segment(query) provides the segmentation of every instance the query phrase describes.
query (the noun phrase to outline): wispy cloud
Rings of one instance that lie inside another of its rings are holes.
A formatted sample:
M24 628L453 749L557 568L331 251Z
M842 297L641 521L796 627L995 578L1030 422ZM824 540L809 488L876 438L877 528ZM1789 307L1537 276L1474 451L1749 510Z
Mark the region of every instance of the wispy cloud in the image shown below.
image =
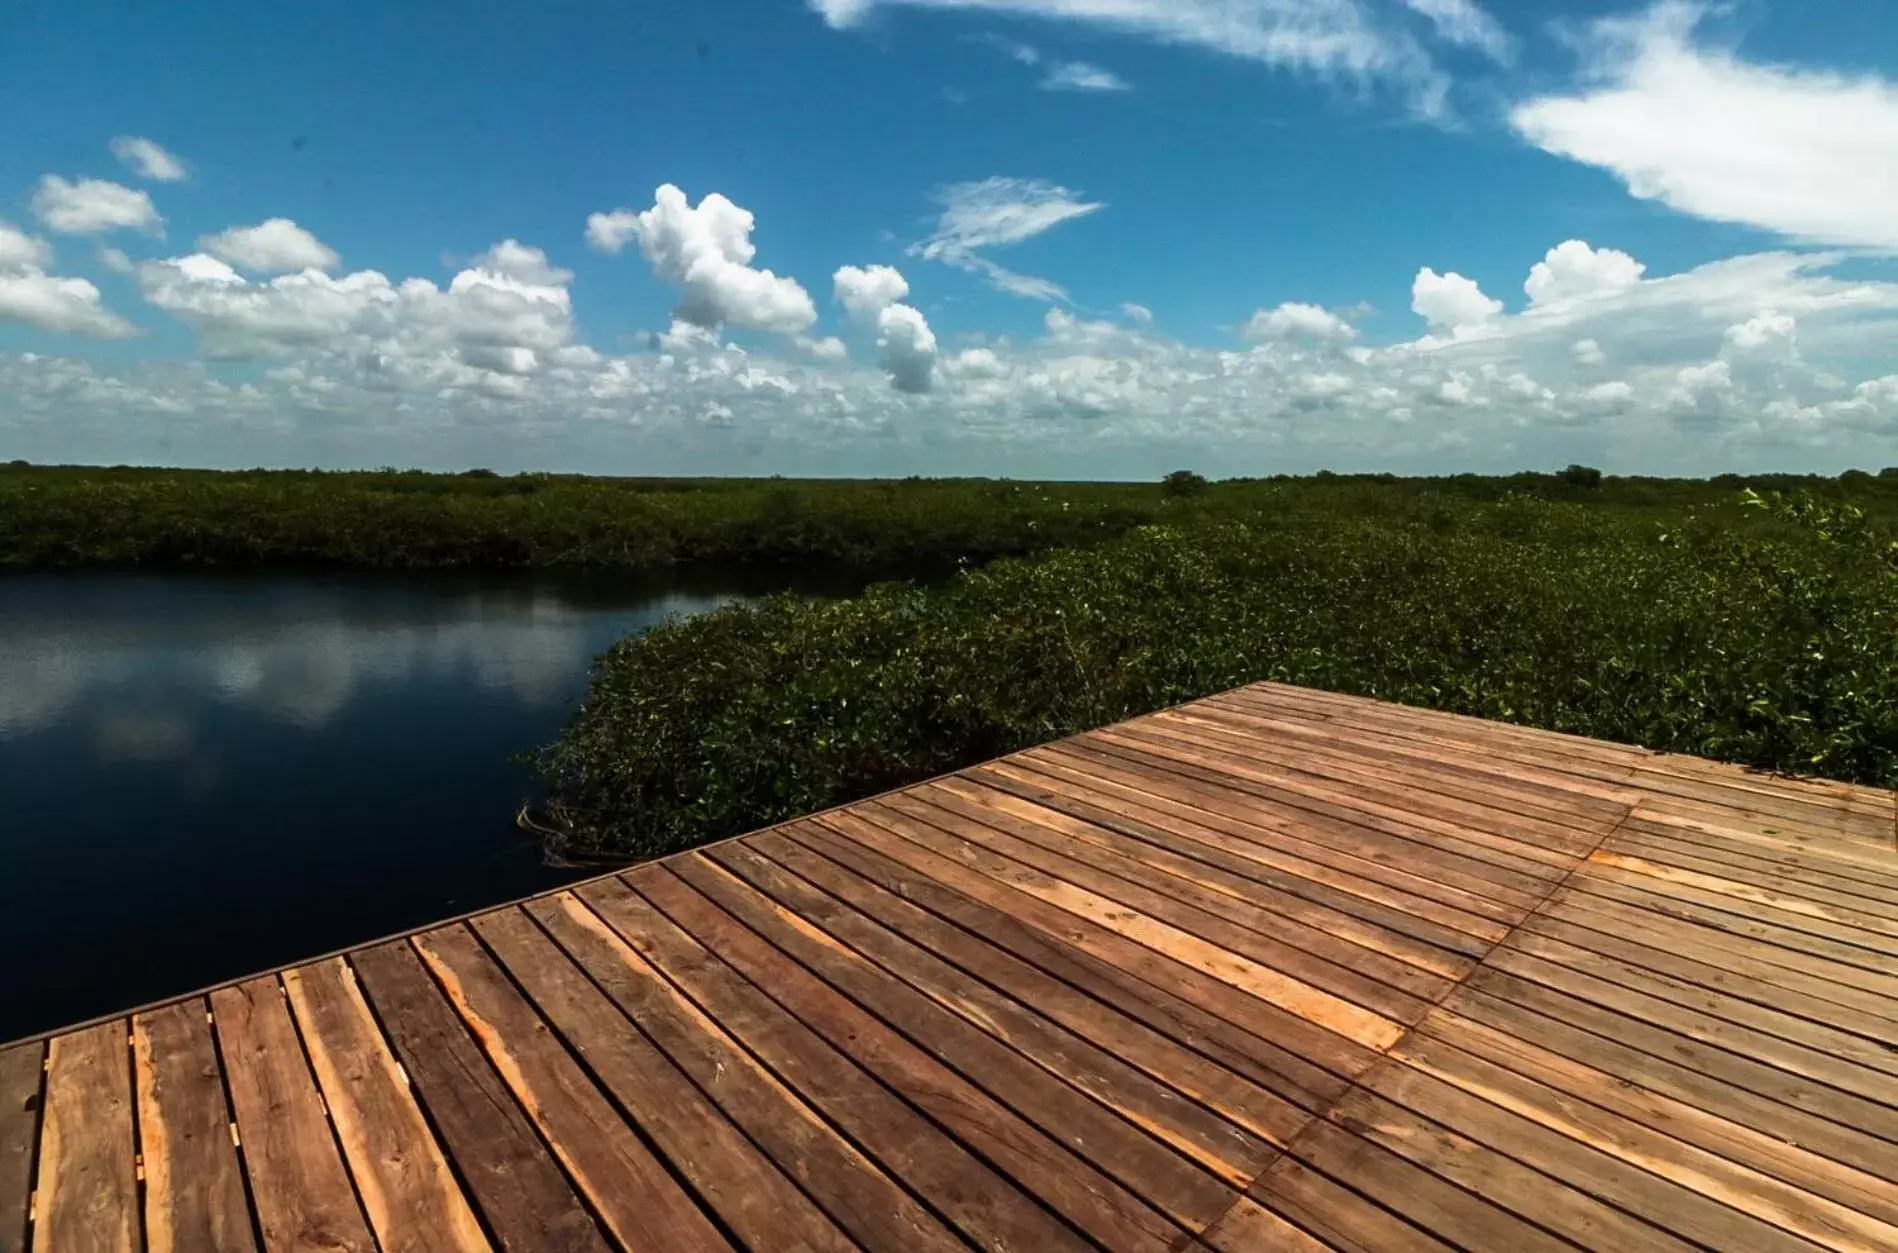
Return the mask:
M148 138L128 136L119 136L110 141L110 150L120 161L133 169L140 177L154 181L178 181L187 177L187 168L179 158Z
M1495 18L1471 0L1403 0L1405 6L1429 20L1440 38L1449 43L1477 48L1499 62L1511 62L1515 54L1515 41Z
M962 9L1076 23L1105 31L1171 44L1195 46L1328 80L1387 85L1404 95L1413 114L1433 119L1446 115L1450 81L1423 43L1406 10L1425 16L1438 40L1479 47L1501 58L1511 45L1500 26L1473 0L808 0L809 6L835 28L848 28L878 7Z
M1111 70L1083 62L1058 62L1051 64L1040 84L1042 90L1090 93L1129 91L1131 85Z
M910 254L983 275L996 289L1029 298L1065 302L1066 290L1051 280L1014 272L982 254L982 250L1012 246L1042 234L1063 223L1104 209L1104 203L1085 201L1069 189L1047 181L998 177L951 185L937 193L944 210L931 237L909 248Z

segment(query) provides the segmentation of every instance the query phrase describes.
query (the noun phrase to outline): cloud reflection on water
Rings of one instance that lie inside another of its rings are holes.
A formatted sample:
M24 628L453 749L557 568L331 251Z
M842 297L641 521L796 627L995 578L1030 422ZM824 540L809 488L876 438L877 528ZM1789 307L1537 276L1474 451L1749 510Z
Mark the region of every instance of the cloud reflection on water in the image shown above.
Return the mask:
M524 588L436 596L378 588L366 594L344 586L300 586L279 579L252 594L239 587L218 587L209 595L141 576L139 595L116 599L96 588L82 596L7 597L0 586L0 741L44 732L68 721L86 724L96 752L108 760L179 760L191 752L192 728L181 712L220 703L305 729L321 729L367 690L421 683L468 685L528 705L543 706L579 697L590 660L616 637L676 614L698 613L737 597L673 592L610 608L575 605L547 592Z

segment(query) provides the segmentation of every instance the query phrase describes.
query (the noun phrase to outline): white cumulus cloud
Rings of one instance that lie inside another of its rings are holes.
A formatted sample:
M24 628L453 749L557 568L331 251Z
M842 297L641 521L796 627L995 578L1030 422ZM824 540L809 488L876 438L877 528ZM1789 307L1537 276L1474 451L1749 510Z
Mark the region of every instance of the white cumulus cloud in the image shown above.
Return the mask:
M1456 331L1461 328L1479 325L1498 314L1502 308L1501 302L1485 295L1476 282L1454 272L1439 274L1429 267L1422 267L1415 277L1412 290L1412 310L1425 318L1432 330Z
M44 239L29 234L8 222L0 219L0 270L28 267L43 267L51 263L52 251Z
M104 180L85 178L73 181L49 174L42 177L31 200L33 212L48 229L63 234L97 235L115 229L156 230L163 222L148 193Z
M339 256L310 232L288 218L275 217L251 227L233 227L214 235L199 236L199 249L240 268L256 272L273 273L308 269L327 270L338 264Z
M122 338L138 334L138 327L104 307L99 289L83 278L49 275L33 267L0 272L0 318L21 322L44 330L106 338Z
M1708 7L1671 0L1640 16L1604 19L1592 26L1584 48L1587 91L1530 98L1512 109L1511 123L1526 139L1549 152L1607 170L1622 180L1631 194L1697 217L1767 229L1802 242L1898 250L1898 86L1877 74L1851 77L1824 71L1748 63L1731 52L1697 46L1691 36Z
M909 282L895 268L882 265L859 267L846 265L838 269L833 277L835 297L853 319L874 326L879 363L899 391L923 393L933 386L939 344L921 311L900 302L909 294Z
M53 253L49 243L5 221L0 221L0 319L18 322L44 330L106 338L120 338L138 334L138 327L104 307L99 289L86 279L48 274L44 268L52 263Z
M795 280L750 266L757 250L750 237L755 225L754 215L718 193L708 193L695 208L679 188L668 183L656 189L654 207L638 213L624 209L590 215L587 225L587 241L600 250L615 254L636 239L659 279L677 286L684 292L674 317L688 323L711 329L723 325L795 335L808 329L818 316L811 298Z
M1570 239L1549 250L1544 259L1533 266L1523 288L1532 305L1542 305L1570 299L1584 299L1620 291L1638 283L1646 267L1627 253L1608 248L1596 249L1583 241Z
M1258 309L1240 329L1241 338L1252 341L1278 340L1302 337L1323 341L1347 341L1356 338L1357 330L1339 316L1317 305L1288 301L1270 310Z
M904 299L909 294L909 285L901 273L892 267L883 265L860 267L846 265L837 270L833 278L835 298L852 317L872 316L881 309Z
M154 141L144 137L120 136L110 140L110 149L114 156L141 177L149 180L166 182L183 180L188 174L183 162Z

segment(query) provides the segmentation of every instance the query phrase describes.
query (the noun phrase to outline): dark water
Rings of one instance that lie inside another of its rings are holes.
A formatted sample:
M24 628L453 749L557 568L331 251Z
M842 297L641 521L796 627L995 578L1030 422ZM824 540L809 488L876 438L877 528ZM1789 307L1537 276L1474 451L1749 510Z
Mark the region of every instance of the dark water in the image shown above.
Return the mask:
M841 594L861 582L844 576L717 573L654 579L447 575L156 575L114 574L0 576L0 1042L554 886L581 873L551 868L511 823L519 801L535 792L530 773L507 758L552 739L583 689L589 661L616 639L666 618L779 588Z

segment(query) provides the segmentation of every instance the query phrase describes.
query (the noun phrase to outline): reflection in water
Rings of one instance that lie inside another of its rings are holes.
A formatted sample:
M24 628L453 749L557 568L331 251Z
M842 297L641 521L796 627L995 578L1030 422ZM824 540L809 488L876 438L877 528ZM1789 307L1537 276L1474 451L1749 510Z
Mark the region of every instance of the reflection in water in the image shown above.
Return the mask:
M78 574L0 576L0 958L9 971L0 1005L0 1040L190 989L548 887L576 876L547 866L510 821L534 780L511 756L549 741L584 688L588 662L621 635L791 582L727 577L662 583L548 577ZM800 590L846 591L852 583L830 578Z
M416 616L365 615L362 589L309 588L286 582L259 588L216 587L215 601L141 628L140 622L79 616L96 597L88 594L63 612L12 591L0 603L0 740L30 734L66 718L74 705L109 703L98 724L99 751L133 756L185 738L177 719L126 711L116 702L129 696L160 702L174 690L195 701L207 692L276 720L316 730L335 717L363 685L399 685L421 676L506 693L526 705L542 705L568 698L599 645L599 609L575 608L544 589L525 594L481 588L427 598ZM637 610L645 621L697 613L733 599L735 595L672 591L641 600Z

